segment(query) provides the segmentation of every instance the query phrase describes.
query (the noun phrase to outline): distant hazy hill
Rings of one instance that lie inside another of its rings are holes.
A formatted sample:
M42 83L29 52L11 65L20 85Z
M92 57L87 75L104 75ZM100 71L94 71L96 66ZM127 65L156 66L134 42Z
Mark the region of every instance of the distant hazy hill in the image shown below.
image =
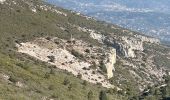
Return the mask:
M84 13L85 14L95 17L101 20L107 21L115 24L123 26L123 27L142 32L145 34L159 38L163 41L170 41L170 9L169 4L170 6L170 1L168 0L120 0L63 0L65 1L57 0L46 0L49 2L56 5Z

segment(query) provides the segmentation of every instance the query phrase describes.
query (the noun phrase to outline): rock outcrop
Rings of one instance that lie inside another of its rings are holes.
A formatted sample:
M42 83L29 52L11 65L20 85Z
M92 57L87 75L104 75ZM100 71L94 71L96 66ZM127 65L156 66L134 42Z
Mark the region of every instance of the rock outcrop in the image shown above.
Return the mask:
M108 51L111 51L106 54L107 57L104 62L105 62L105 64L107 71L107 75L108 79L109 79L113 77L113 71L115 71L114 65L116 62L116 50L114 48L110 48L110 50Z
M143 45L144 43L145 42L158 44L161 42L157 39L148 37L140 35L134 35L134 37L130 36L124 36L118 37L118 36L114 38L113 37L105 36L101 34L96 32L93 30L94 31L90 31L90 37L99 41L100 43L111 46L116 49L118 53L127 58L130 58L128 57L132 58L136 57L135 51L143 51L144 49Z
M153 38L137 34L133 35L134 36L129 35L125 36L116 36L118 35L110 36L106 36L95 30L91 29L84 28L73 25L80 31L81 31L89 33L89 36L94 39L97 40L98 40L98 42L103 44L108 45L116 49L119 55L121 54L123 57L130 58L128 57L132 58L136 57L135 51L142 51L144 50L143 46L144 42L159 44L161 42L157 39ZM109 33L113 35L115 33Z
M103 84L101 85L108 88L113 88L114 86L110 84L107 80L108 77L108 79L112 77L113 77L114 65L116 62L116 50L113 48L103 48L95 46L91 47L89 43L88 45L87 43L80 40L74 40L74 43L70 42L72 41L67 41L62 39L56 38L54 38L50 40L43 38L39 38L34 41L30 42L22 43L20 45L16 45L18 46L18 52L28 54L38 59L56 66L57 68L61 69L66 70L69 72L70 72L76 76L80 74L81 74L83 80L85 80L95 84L99 83ZM102 71L99 67L101 61L103 61L107 71L107 78L102 74L99 72ZM59 42L54 42L54 41L58 41ZM53 60L49 59L52 58L53 58Z
M135 51L143 51L144 49L143 44L144 46L144 42L159 44L159 40L152 38L145 37L140 35L135 35L135 37L131 37L125 36L119 37L120 40L113 39L111 38L107 38L109 39L104 41L107 41L105 42L110 44L117 49L117 51L125 57L129 58L129 57L133 58L136 57Z
M95 33L95 31L94 30L90 30L90 37L94 39L99 41L100 43L104 43L103 42L105 38L105 36L104 35Z

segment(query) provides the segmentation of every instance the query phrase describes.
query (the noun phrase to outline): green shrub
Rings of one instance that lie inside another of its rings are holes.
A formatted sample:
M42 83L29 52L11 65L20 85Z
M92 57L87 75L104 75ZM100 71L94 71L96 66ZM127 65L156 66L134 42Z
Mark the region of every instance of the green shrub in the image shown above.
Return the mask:
M105 65L103 61L101 61L100 64L99 68L105 73L107 73L107 70Z
M82 78L82 74L78 73L77 78L81 79Z
M97 68L97 66L95 62L91 62L93 63L91 64L90 68L95 69Z
M87 81L84 80L82 84L85 86L89 85L88 84Z
M70 84L70 80L67 78L65 78L63 84L66 85Z
M73 86L73 84L69 84L68 88L70 92L72 90Z
M10 76L9 81L10 81L14 83L18 82L18 79L14 76Z
M55 61L55 57L53 56L46 56L49 58L49 62L54 62Z
M55 86L53 85L51 85L47 88L50 90L54 90L55 88Z
M74 50L73 51L72 49L71 54L80 59L84 60L84 56L78 52Z
M107 96L105 91L102 90L100 93L99 98L99 100L108 100Z
M49 79L50 78L50 74L47 72L46 74L45 72L44 78Z
M94 95L92 91L89 91L88 94L88 100L93 100L93 95Z
M28 66L27 66L22 63L17 63L16 65L22 68L27 70L28 68Z
M50 69L50 74L55 75L55 69L51 68Z

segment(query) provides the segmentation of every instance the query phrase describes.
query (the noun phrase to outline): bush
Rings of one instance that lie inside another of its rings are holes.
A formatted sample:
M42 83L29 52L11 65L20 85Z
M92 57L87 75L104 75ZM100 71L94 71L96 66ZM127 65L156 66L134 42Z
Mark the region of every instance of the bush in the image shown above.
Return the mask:
M21 63L17 63L16 65L24 69L28 69L28 67Z
M95 69L97 68L97 66L95 62L92 62L92 66L91 64L90 68Z
M52 67L50 70L50 74L55 75L55 71Z
M113 89L109 89L108 92L108 93L113 94L114 92L114 90Z
M46 37L47 40L51 40L51 37Z
M88 49L85 50L86 53L90 53L90 50Z
M45 73L44 78L49 79L50 78L50 74L49 73Z
M83 83L84 86L87 86L88 82L87 84L87 81L84 80Z
M93 100L93 93L94 92L90 91L88 93L88 100Z
M105 64L104 65L103 61L101 61L100 64L99 68L104 72L107 73L107 70Z
M67 78L65 78L63 84L66 85L70 84L70 80Z
M72 49L71 54L78 58L83 60L84 58L84 56L78 52L74 50L73 51Z
M51 98L59 98L57 94L53 94L52 93Z
M107 96L105 91L101 91L99 96L99 100L108 100L107 97Z
M46 56L49 58L49 62L54 62L55 61L55 57L53 56Z
M102 86L102 83L97 82L97 85Z
M10 81L14 83L18 82L18 79L14 76L10 76L9 81Z
M146 67L146 64L144 63L142 63L141 66Z
M71 91L73 87L73 84L70 84L68 87L69 91Z
M81 79L82 78L82 74L79 73L77 76L77 78Z
M117 90L118 94L123 95L125 94L123 90L118 90L118 92Z
M54 90L55 87L53 86L55 85L51 85L47 88L50 90Z

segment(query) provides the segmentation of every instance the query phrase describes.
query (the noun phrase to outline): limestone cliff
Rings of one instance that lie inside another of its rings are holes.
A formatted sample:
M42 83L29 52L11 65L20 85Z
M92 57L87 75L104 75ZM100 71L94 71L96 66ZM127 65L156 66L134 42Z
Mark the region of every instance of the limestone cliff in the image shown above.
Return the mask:
M113 71L115 71L114 65L116 62L116 50L113 48L108 48L110 49L108 53L107 54L106 53L107 57L105 60L105 65L107 69L107 75L108 79L109 79L113 77Z
M83 80L85 80L95 84L100 83L101 83L103 87L111 88L115 87L106 80L113 77L114 65L116 62L116 51L114 48L110 48L106 47L102 48L95 46L91 47L90 44L87 43L80 40L74 40L74 44L66 40L60 39L56 37L49 40L48 40L44 38L40 38L30 42L23 43L17 44L18 50L18 52L21 52L29 55L34 57L38 59L49 63L56 66L58 68L70 72L76 76L80 74L81 74ZM104 64L106 68L107 74L107 78L102 74L98 72L104 71L103 70L99 68L100 64L104 59ZM52 61L51 62L50 57L54 57ZM57 44L55 43L57 40Z
M117 52L125 57L129 58L129 57L133 58L136 57L135 51L141 51L145 50L143 49L143 45L145 42L149 43L158 44L161 42L157 39L153 38L136 34L132 36L130 35L124 36L120 36L116 35L112 36L106 36L97 31L92 29L82 28L77 26L78 30L81 31L89 33L89 36L94 39L103 44L111 46L117 50ZM111 33L113 35L114 33L113 34Z

